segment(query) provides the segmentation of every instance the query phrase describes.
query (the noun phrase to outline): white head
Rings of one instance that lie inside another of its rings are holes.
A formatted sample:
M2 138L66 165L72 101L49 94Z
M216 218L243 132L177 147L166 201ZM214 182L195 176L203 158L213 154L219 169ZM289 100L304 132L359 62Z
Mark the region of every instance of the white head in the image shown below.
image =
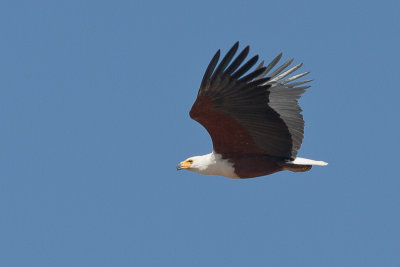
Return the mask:
M201 156L194 156L189 158L184 161L180 162L177 166L177 170L187 170L202 174L211 175L217 175L224 176L232 178L238 178L234 171L233 164L227 160L223 159L219 154L214 152Z
M199 173L203 173L203 171L207 169L210 163L208 155L203 155L205 156L194 156L187 159L181 162L177 165L177 170L187 170Z

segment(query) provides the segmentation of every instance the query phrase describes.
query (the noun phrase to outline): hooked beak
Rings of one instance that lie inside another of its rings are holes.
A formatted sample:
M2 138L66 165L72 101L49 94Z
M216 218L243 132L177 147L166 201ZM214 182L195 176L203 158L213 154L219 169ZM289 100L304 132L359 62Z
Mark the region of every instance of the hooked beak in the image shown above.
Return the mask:
M177 170L182 170L183 168L182 169L182 165L180 162L176 167Z
M191 165L192 164L186 161L182 161L184 162L180 162L177 166L177 168L176 166L177 170L189 169Z

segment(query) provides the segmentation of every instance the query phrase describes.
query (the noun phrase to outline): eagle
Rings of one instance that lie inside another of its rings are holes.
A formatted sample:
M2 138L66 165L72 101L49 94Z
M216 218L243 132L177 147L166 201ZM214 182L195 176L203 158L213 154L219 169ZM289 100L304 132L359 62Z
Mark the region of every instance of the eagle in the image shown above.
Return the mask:
M198 93L197 98L190 111L190 117L200 123L208 132L212 139L213 149L211 153L200 156L195 156L188 158L177 165L177 170L187 170L206 175L216 175L239 179L263 176L286 170L297 172L309 171L313 165L326 166L326 162L297 157L297 153L301 146L304 133L304 122L298 100L309 86L310 80L294 81L310 73L306 72L289 77L294 72L303 65L298 64L288 69L294 60L292 58L275 69L282 56L282 52L267 65L262 61L255 67L259 58L257 54L246 61L250 49L247 45L235 58L240 42L236 42L218 64L221 53L219 49L211 60L204 74Z

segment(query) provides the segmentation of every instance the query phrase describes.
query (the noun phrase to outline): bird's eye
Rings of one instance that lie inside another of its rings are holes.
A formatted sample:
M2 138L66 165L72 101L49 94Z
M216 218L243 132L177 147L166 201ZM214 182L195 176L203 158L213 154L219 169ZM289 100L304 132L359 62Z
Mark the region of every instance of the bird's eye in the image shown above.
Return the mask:
M193 163L193 160L191 159L187 161L190 163Z

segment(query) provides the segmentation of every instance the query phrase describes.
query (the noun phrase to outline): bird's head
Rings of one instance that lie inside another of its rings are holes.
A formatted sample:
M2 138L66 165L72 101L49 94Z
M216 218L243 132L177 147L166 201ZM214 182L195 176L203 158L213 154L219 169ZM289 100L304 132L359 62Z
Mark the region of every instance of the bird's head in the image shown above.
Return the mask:
M199 172L207 168L209 163L208 160L207 156L193 156L181 162L177 165L177 170L187 170L197 172Z

